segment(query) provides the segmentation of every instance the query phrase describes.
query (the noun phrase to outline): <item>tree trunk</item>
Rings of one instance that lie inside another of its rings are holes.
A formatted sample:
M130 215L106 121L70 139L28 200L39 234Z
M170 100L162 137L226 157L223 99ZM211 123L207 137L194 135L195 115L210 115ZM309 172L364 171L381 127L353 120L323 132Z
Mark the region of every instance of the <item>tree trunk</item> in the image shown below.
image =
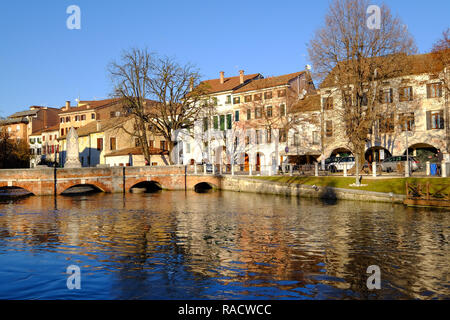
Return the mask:
M359 168L360 164L360 157L359 152L356 152L355 155L355 162L356 172L355 170L356 183L355 181L356 186L360 186L360 172Z

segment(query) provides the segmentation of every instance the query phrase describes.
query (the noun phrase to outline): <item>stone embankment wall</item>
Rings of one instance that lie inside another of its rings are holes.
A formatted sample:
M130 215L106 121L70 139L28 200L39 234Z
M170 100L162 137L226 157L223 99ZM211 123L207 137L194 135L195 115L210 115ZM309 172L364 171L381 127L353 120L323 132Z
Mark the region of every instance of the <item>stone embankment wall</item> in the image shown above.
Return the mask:
M294 184L290 184L268 181L234 176L236 177L223 177L222 183L220 189L229 191L246 192L265 194L272 194L290 196L336 200L352 200L365 201L380 202L403 203L405 196L396 194L375 192L359 190L345 189L330 187L322 187Z

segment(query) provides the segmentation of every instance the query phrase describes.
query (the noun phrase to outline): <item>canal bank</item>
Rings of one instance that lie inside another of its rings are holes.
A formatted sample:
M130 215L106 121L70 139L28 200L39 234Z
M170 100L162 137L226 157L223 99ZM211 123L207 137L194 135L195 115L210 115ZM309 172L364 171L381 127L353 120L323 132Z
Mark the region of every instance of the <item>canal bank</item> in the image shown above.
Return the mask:
M308 185L295 183L289 183L265 180L248 177L230 176L223 176L221 182L219 189L229 191L279 195L332 200L351 200L373 202L383 202L403 204L406 197L405 195L390 193L369 191L365 190L346 189L336 187L331 184L327 186Z

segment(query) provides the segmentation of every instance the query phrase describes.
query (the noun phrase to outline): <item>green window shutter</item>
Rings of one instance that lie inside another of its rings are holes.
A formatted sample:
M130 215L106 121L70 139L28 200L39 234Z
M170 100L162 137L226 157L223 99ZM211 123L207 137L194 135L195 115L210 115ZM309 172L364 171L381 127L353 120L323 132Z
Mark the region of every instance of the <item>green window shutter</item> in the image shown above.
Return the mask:
M204 117L206 118L203 118L203 130L204 132L208 130L208 118Z
M247 112L247 120L250 120L251 118L251 109L248 109Z
M235 113L235 122L239 122L239 110L236 110Z
M427 111L426 114L426 118L427 130L430 130L431 128L431 111Z
M219 127L218 122L218 116L214 116L213 119L213 125L215 130L218 130Z
M220 130L224 131L225 129L225 117L224 115L220 115Z
M232 129L232 114L227 114L227 128L228 130Z

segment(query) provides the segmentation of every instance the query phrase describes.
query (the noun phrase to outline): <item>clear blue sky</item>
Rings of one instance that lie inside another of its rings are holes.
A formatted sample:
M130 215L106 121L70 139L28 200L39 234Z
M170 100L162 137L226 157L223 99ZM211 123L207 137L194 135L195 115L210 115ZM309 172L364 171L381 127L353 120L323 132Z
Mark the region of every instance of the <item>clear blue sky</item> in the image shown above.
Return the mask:
M267 76L295 72L303 69L308 62L306 46L314 31L321 25L328 6L328 0L242 1L226 0L191 1L115 0L50 0L30 1L0 1L0 116L7 116L16 111L27 109L31 105L62 106L66 100L74 101L79 95L82 100L106 98L112 90L106 68L108 63L119 58L122 50L132 47L146 47L158 53L175 57L181 62L190 62L197 65L205 79L217 78L222 69L227 76L236 75L241 68L247 73L261 73ZM385 0L391 9L403 19L416 39L420 52L428 52L433 43L449 25L450 0ZM67 30L66 25L66 8L73 3L81 8L81 30Z

